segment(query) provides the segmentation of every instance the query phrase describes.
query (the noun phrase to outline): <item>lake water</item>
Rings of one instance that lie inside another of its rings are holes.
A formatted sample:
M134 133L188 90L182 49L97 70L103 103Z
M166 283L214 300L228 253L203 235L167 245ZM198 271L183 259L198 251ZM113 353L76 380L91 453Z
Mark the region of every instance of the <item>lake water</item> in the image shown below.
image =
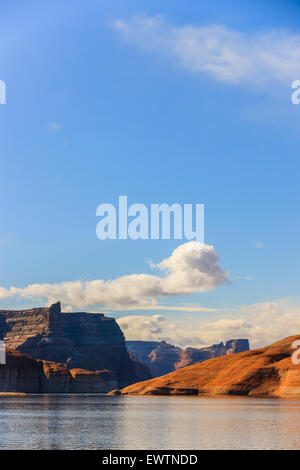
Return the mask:
M24 397L0 397L0 449L158 449L162 450L169 449L300 449L300 399L273 399L234 397L223 398L132 396L117 397L101 395L29 395Z

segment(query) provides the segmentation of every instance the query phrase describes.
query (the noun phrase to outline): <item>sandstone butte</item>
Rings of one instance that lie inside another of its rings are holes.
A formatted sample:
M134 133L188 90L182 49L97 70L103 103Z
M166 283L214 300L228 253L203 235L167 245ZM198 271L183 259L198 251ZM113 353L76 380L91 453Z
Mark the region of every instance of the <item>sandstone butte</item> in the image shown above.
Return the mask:
M288 397L300 397L300 365L293 364L291 355L296 351L292 347L293 341L300 340L300 335L289 337L265 347L249 351L207 360L207 361L180 369L163 376L134 384L122 389L109 392L113 395L197 395L201 396L232 395Z
M138 381L147 379L151 377L147 366L131 358L126 348L124 335L114 318L107 317L101 314L83 312L63 313L59 302L48 307L17 311L9 310L0 310L0 340L4 341L8 349L17 350L35 359L40 359L54 363L61 363L68 369L82 369L91 371L108 370L113 372L118 382L116 387L121 388Z
M68 370L64 365L45 360L35 359L16 350L7 350L6 357L6 364L0 364L0 396L16 396L28 393L105 393L111 390L117 386L117 381L115 375L110 371L105 370L99 371L92 371L75 368Z

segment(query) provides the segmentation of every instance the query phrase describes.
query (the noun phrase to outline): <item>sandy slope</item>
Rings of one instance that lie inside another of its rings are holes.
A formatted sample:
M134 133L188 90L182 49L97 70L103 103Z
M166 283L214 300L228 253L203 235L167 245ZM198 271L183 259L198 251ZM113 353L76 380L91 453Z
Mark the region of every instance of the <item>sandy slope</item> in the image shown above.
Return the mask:
M208 360L204 362L183 368L163 376L142 382L136 383L121 390L110 392L112 394L167 395L230 395L273 396L300 396L300 365L293 365L291 357L294 351L291 346L294 340L300 340L300 335L296 335L277 342L269 346L254 350Z

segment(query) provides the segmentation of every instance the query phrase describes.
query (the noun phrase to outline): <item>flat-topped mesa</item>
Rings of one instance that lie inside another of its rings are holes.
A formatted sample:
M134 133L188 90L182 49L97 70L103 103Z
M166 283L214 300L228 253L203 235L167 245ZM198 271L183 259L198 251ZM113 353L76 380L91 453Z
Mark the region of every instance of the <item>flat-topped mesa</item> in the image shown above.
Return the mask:
M227 354L236 353L247 351L250 349L249 342L249 340L247 339L233 339L226 342L225 345L226 352Z
M225 343L221 342L213 345L209 347L199 348L187 348L182 352L181 359L177 364L177 368L178 368L200 362L202 362L209 359L231 354L247 351L250 349L248 339L231 339Z
M97 314L81 312L75 313L62 313L59 301L49 307L18 311L0 311L0 339L4 341L7 347L11 349L16 349L35 358L64 364L68 369L107 370L113 371L117 378L119 386L124 386L149 377L137 377L136 368L127 351L124 336L120 328L114 318L107 317L102 314Z

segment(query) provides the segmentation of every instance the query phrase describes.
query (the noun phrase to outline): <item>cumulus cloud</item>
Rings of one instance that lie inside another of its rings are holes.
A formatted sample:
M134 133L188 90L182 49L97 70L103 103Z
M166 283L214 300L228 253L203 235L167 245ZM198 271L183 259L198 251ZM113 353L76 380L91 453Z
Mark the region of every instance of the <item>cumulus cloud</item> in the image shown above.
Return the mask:
M263 346L288 336L300 333L300 304L292 303L285 300L274 302L260 303L242 307L222 318L215 318L210 321L190 316L184 319L166 320L163 315L143 316L134 315L118 318L118 322L127 340L145 340L160 341L164 340L181 347L202 347L233 338L248 338L252 348Z
M117 321L125 336L129 340L143 340L143 341L160 340L165 339L164 334L166 327L166 323L165 319L162 315L142 316L130 315L132 316L128 316L120 318Z
M100 279L89 281L73 281L54 284L33 284L23 288L15 287L6 288L0 287L0 299L16 297L31 299L46 299L49 304L58 300L69 306L85 307L98 305L117 308L142 307L156 304L158 298L163 298L171 296L188 295L197 292L206 292L214 289L228 280L229 274L218 266L218 255L213 246L202 244L195 241L191 241L176 248L169 258L164 259L161 263L152 266L160 271L159 275L149 274L133 274L106 281Z
M287 83L300 76L300 35L287 31L275 30L264 33L243 33L233 30L221 25L197 26L193 25L174 26L167 23L163 16L151 16L140 15L127 20L119 19L113 22L113 26L122 36L126 40L137 44L145 49L159 52L170 58L183 68L195 73L204 73L208 74L218 81L234 84L253 84L258 85L269 84L270 79Z

